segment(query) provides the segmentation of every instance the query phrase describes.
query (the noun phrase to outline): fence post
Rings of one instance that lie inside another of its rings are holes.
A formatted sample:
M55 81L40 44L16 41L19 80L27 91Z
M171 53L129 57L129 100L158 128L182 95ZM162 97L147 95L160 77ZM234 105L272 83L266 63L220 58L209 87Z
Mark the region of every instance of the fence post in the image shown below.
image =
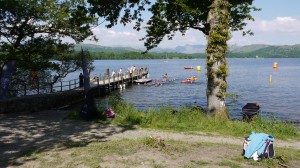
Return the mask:
M69 82L69 90L71 90L71 79Z

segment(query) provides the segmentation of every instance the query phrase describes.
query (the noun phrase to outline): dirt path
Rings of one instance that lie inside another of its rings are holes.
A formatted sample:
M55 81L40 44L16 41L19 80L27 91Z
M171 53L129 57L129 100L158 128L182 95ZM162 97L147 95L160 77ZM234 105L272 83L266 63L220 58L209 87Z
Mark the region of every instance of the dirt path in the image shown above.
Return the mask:
M64 120L69 111L57 110L52 110L50 111L45 111L37 113L12 115L0 115L0 167L7 167L10 161L14 160L24 155L24 149L36 147L44 151L49 151L56 146L55 145L69 141L90 141L111 140L124 138L133 139L141 138L146 136L159 137L163 139L171 139L192 142L202 142L221 143L241 145L243 141L243 137L239 138L225 137L197 132L193 132L193 134L174 133L141 129L137 129L133 127L120 127L109 125L103 125L90 122L68 120ZM276 146L296 149L300 149L300 142L292 141L276 141Z

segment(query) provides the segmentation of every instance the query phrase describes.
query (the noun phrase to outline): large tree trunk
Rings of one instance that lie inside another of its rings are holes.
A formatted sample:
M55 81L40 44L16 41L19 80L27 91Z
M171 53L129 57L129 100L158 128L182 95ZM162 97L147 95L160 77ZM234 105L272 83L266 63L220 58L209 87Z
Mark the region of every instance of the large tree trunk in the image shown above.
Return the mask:
M209 113L213 115L218 117L227 118L227 113L225 103L225 99L227 84L226 80L227 72L227 66L225 56L227 49L227 42L230 38L229 25L229 5L228 0L214 0L209 13L208 18L208 22L210 26L210 30L207 39L208 42L206 51L207 53L207 79L208 77L206 95L207 93L207 109Z

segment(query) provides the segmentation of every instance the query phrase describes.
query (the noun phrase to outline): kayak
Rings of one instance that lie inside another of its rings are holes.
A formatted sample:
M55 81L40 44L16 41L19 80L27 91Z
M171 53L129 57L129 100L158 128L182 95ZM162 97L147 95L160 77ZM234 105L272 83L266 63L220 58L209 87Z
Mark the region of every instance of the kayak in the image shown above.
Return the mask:
M184 69L193 69L193 67L191 66L185 66Z
M181 83L193 83L193 81L191 80L182 80Z

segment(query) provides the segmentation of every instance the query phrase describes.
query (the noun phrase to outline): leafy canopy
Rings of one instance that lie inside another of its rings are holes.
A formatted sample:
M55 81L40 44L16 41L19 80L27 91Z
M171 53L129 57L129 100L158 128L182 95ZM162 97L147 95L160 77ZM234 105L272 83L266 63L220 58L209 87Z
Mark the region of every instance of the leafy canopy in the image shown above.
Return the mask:
M145 10L149 10L152 14L145 27L147 33L145 37L140 40L144 40L144 44L148 50L149 50L157 46L165 37L170 41L175 35L177 31L184 35L188 29L195 29L200 31L207 35L210 29L209 25L207 21L209 11L213 0L158 0L154 1L146 0L125 0L121 1L113 0L114 1L108 0L101 1L93 0L88 0L91 5L92 11L102 17L109 16L105 20L110 22L106 27L111 27L115 25L120 21L120 23L125 25L135 20L135 30L141 30L143 21L142 15ZM250 13L252 11L260 10L252 5L253 0L228 0L231 5L230 10L230 15L231 19L229 24L232 31L244 30L243 29L246 25L248 20L254 20ZM251 34L253 33L249 30L243 32L243 34ZM121 20L118 20L119 16Z
M68 72L72 72L79 68L78 63L75 63L70 55L73 50L73 45L62 40L65 38L73 39L77 43L82 41L87 38L96 39L92 32L91 28L98 25L98 20L95 16L90 14L85 0L80 0L0 0L0 65L9 59L15 59L17 63L16 66L18 69L32 71L39 71L52 70L56 72L63 72L53 75L57 77L64 77ZM59 62L48 61L54 59L61 61Z

